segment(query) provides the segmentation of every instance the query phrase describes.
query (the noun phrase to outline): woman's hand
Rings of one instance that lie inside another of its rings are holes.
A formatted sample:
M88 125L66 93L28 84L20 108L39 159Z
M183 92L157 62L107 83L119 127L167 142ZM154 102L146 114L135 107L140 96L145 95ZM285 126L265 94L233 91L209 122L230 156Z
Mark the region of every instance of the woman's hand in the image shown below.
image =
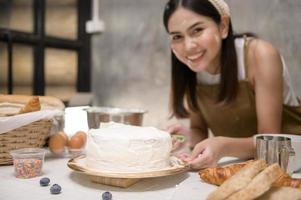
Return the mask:
M215 137L206 139L202 141L197 144L190 155L184 155L180 156L181 159L189 164L190 164L191 168L197 170L203 168L209 167L216 166L218 161L225 156L236 157L242 159L249 159L254 157L255 151L255 147L253 143L253 137L245 138L238 138L224 137L218 136L220 137Z
M181 124L174 124L169 126L164 130L170 133L172 138L173 151L182 148L186 143L187 145L187 138L188 138L190 133L190 129ZM181 140L178 139L176 139L180 137L175 137L172 135L178 135L183 136Z
M178 124L173 124L168 126L165 130L166 131L170 133L171 134L180 134L186 136L188 136L190 132L190 129L181 124L177 123Z
M208 167L216 166L218 161L223 156L222 152L223 148L223 141L222 139L218 137L213 137L215 138L209 138L202 141L195 146L190 156L189 157L186 153L178 157L189 164L190 164L191 168L197 170Z

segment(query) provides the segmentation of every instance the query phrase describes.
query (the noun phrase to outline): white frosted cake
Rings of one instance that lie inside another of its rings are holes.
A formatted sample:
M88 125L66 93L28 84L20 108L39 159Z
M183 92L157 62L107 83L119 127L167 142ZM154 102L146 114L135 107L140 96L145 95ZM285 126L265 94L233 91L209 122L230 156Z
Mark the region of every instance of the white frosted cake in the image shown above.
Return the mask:
M104 171L121 172L140 172L156 170L165 168L169 166L169 160L172 144L170 134L153 127L144 127L128 125L111 122L109 123L101 124L100 129L91 129L88 135L88 139L86 147L86 163L87 167Z

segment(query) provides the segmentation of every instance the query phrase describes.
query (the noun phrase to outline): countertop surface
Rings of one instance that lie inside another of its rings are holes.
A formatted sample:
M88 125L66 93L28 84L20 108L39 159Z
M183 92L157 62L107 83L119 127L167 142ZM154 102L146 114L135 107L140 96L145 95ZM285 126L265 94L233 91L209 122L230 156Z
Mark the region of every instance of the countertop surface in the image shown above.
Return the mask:
M14 177L14 170L13 166L0 166L0 200L14 200L25 199L32 200L65 199L80 200L87 199L91 200L95 199L100 200L103 192L108 191L112 193L114 200L152 200L156 199L165 200L180 200L187 199L194 200L206 199L207 195L217 187L203 182L202 182L197 173L198 172L186 172L179 174L164 177L150 178L146 178L127 188L122 188L104 185L97 183L93 183L87 175L76 172L69 168L67 165L69 158L55 158L47 157L43 167L43 176L27 179L22 179ZM51 185L57 183L62 187L62 193L55 195L50 194L50 184ZM39 181L42 177L46 177L50 178L50 182L49 186L44 187L40 186Z
M150 178L146 178L127 188L122 188L105 185L97 183L93 183L87 175L80 173L74 171L67 166L67 163L70 158L60 158L46 157L46 158L43 168L43 176L27 179L22 179L14 177L14 170L13 166L0 166L0 200L17 200L21 199L30 200L46 200L50 199L79 200L87 199L92 200L102 200L101 194L106 191L111 191L114 200L181 200L185 199L194 200L205 200L209 193L214 190L216 186L205 183L200 179L197 172L184 172L180 174L172 175L164 177ZM56 183L62 187L62 193L55 195L50 194L50 186ZM40 186L39 182L42 177L46 177L50 178L50 185L45 187ZM226 157L222 163L228 163L234 160ZM301 172L293 174L293 177L297 178L301 178Z

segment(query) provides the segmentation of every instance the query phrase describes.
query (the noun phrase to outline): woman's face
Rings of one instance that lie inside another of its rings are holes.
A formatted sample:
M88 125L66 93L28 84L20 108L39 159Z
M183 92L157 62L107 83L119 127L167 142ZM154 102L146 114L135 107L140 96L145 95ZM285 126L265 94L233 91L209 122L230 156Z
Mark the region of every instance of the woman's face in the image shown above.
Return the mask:
M179 60L188 66L191 70L195 72L206 71L212 74L218 73L220 68L221 42L223 38L227 37L227 30L225 31L223 27L223 21L220 26L214 22L211 18L204 16L198 14L182 7L179 7L171 16L168 22L168 28L170 36L171 42L171 48L173 52Z

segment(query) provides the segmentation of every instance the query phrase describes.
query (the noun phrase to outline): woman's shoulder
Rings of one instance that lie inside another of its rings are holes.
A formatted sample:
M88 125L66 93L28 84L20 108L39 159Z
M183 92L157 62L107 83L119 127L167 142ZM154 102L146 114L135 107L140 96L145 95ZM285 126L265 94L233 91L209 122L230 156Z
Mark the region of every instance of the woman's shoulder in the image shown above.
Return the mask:
M265 40L258 38L249 38L249 52L250 52L249 56L253 56L252 58L257 60L258 59L263 59L280 58L280 55L278 49L271 43Z
M257 38L253 38L249 40L248 51L248 53L247 57L249 69L247 70L251 73L249 73L252 77L253 78L260 76L265 76L261 78L274 74L275 75L279 74L278 75L282 74L282 64L281 57L278 50L269 42L262 39Z

